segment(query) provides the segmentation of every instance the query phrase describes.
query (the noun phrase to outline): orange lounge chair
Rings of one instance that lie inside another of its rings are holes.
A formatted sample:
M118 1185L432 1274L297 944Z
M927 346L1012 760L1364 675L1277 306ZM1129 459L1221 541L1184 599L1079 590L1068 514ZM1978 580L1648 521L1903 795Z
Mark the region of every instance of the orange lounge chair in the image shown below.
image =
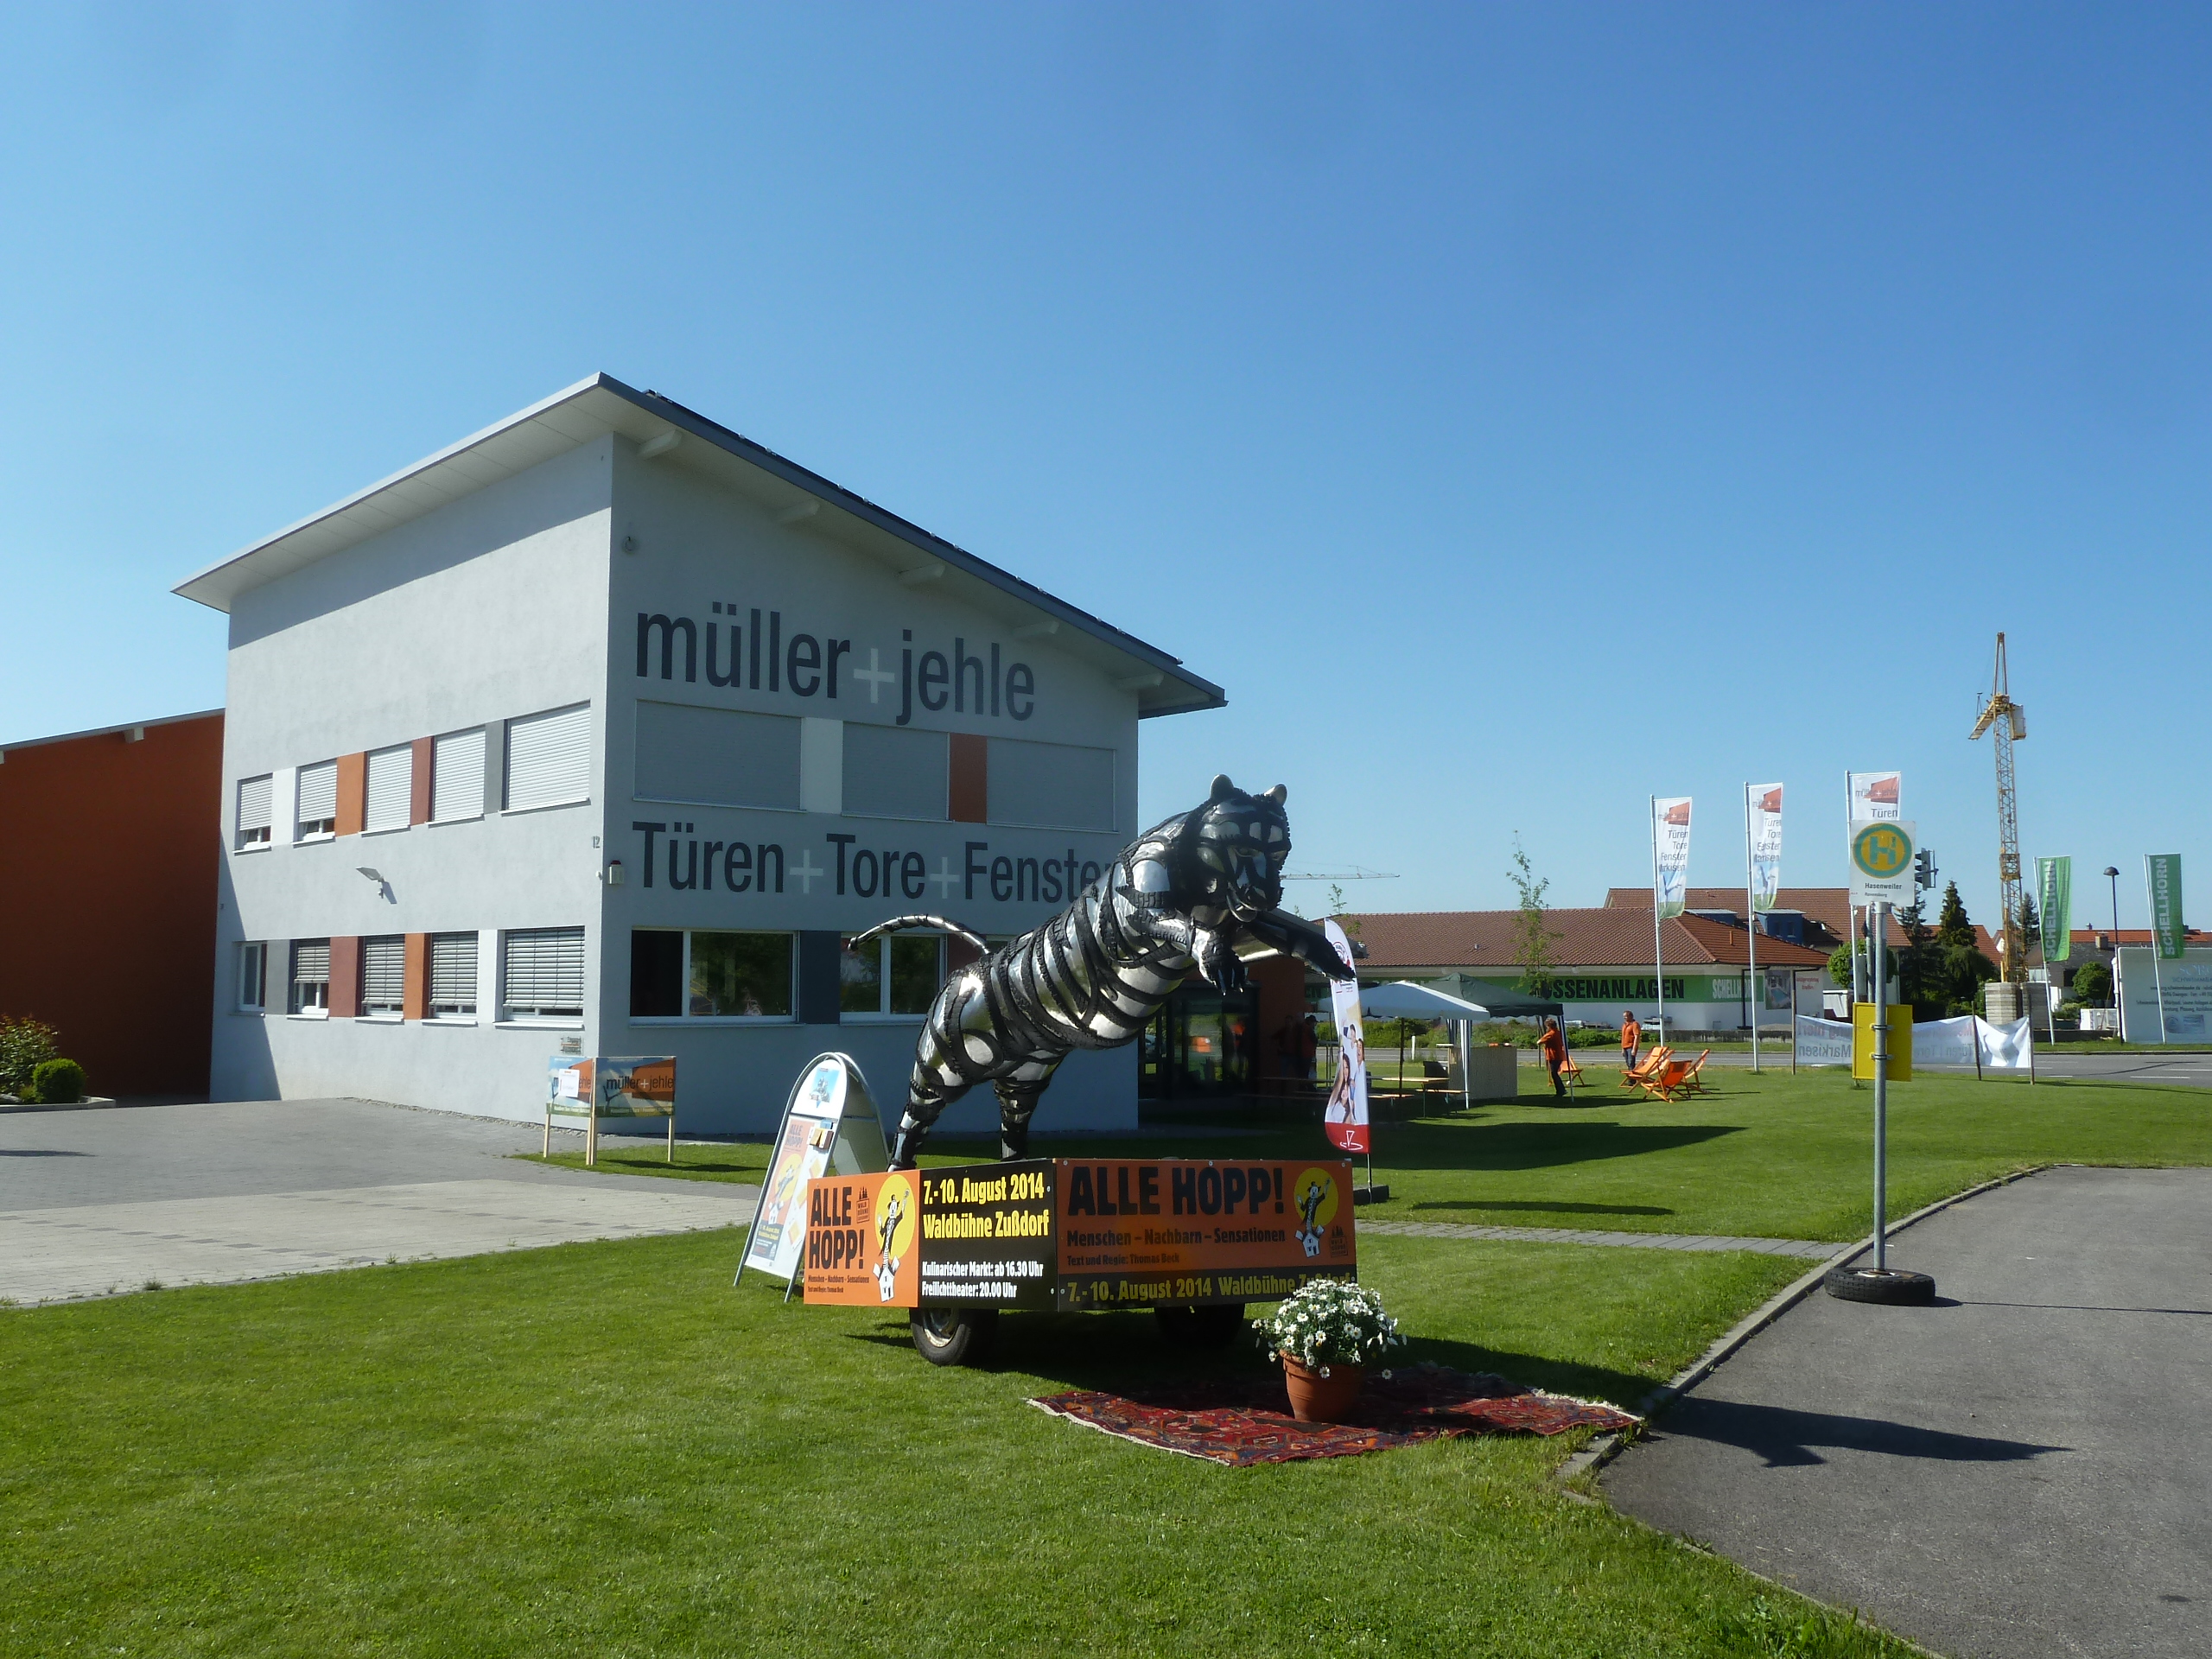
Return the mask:
M1702 1069L1712 1051L1708 1049L1700 1052L1700 1056L1691 1064L1684 1085L1684 1091L1694 1094L1705 1092L1706 1088L1701 1080Z
M1639 1081L1647 1098L1657 1098L1673 1102L1683 1093L1694 1069L1693 1062L1669 1059L1655 1072Z
M1666 1045L1656 1045L1632 1068L1622 1068L1622 1087L1632 1089L1642 1087L1648 1077L1651 1077L1673 1053L1673 1050Z

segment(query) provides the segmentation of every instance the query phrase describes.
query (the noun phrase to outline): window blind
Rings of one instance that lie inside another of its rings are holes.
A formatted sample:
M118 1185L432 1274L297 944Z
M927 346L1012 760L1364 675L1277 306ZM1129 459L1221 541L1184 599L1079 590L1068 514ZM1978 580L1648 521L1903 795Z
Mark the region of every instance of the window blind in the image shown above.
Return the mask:
M236 833L237 844L242 847L267 842L270 837L272 778L269 775L242 780L238 785Z
M364 1012L400 1013L404 1003L404 974L403 935L368 937L361 941L360 1005Z
M296 941L293 944L294 979L296 983L327 983L329 977L330 948L327 939Z
M370 753L366 758L366 773L364 828L369 831L406 828L410 823L412 772L412 746L398 746Z
M298 775L298 821L303 833L313 833L334 826L336 801L336 767L334 760L301 767Z
M582 1015L584 977L584 929L578 927L510 931L504 937L505 1007L511 1015Z
M989 823L1001 824L1100 830L1113 830L1115 808L1114 750L994 737L988 740L988 785Z
M795 810L801 804L801 726L795 717L642 701L636 703L636 795L639 799Z
M474 1014L476 1007L479 945L478 936L473 932L434 934L430 941L429 1000L434 1014Z
M949 741L947 734L849 721L844 731L842 804L847 814L943 821L948 817Z
M509 810L588 799L590 781L589 704L580 704L510 721L507 725L506 766L506 806Z
M480 817L484 808L486 732L480 728L437 737L434 749L432 810L434 822L447 822Z

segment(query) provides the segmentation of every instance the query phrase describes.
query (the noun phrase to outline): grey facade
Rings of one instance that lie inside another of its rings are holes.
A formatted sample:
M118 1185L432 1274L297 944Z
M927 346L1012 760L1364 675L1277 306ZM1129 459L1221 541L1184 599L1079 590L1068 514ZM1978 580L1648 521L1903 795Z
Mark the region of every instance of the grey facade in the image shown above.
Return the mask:
M674 404L596 377L194 577L178 589L231 615L224 832L212 1069L216 1098L352 1095L518 1119L539 1113L549 1058L562 1053L677 1056L680 1125L703 1134L766 1130L803 1061L825 1047L854 1052L894 1117L918 1023L918 974L943 972L947 947L925 933L874 958L879 986L840 950L840 938L897 913L932 912L995 936L1015 933L1050 916L1135 832L1139 720L1223 701L1173 659ZM1049 1096L1039 1128L1133 1125L1135 1054L1125 1050L1072 1058ZM969 1100L947 1123L995 1122L991 1102Z

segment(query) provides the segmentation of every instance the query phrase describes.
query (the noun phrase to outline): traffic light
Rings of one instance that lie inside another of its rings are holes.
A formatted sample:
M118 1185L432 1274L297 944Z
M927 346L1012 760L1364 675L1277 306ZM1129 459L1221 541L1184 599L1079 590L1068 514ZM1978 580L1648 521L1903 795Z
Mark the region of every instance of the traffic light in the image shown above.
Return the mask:
M1919 849L1916 854L1915 883L1917 888L1924 890L1932 889L1936 884L1936 868L1933 862L1932 852L1927 849Z

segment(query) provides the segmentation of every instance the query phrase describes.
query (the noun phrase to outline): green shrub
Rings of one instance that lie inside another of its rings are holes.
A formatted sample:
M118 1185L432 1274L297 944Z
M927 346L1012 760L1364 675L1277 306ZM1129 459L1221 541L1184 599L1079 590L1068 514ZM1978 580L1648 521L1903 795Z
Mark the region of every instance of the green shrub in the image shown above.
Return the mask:
M85 1098L85 1071L74 1060L58 1058L41 1062L34 1069L30 1087L32 1098L38 1103L56 1104L74 1103Z
M0 1014L0 1091L24 1098L32 1088L33 1075L38 1065L57 1057L58 1034L54 1028L34 1018Z

